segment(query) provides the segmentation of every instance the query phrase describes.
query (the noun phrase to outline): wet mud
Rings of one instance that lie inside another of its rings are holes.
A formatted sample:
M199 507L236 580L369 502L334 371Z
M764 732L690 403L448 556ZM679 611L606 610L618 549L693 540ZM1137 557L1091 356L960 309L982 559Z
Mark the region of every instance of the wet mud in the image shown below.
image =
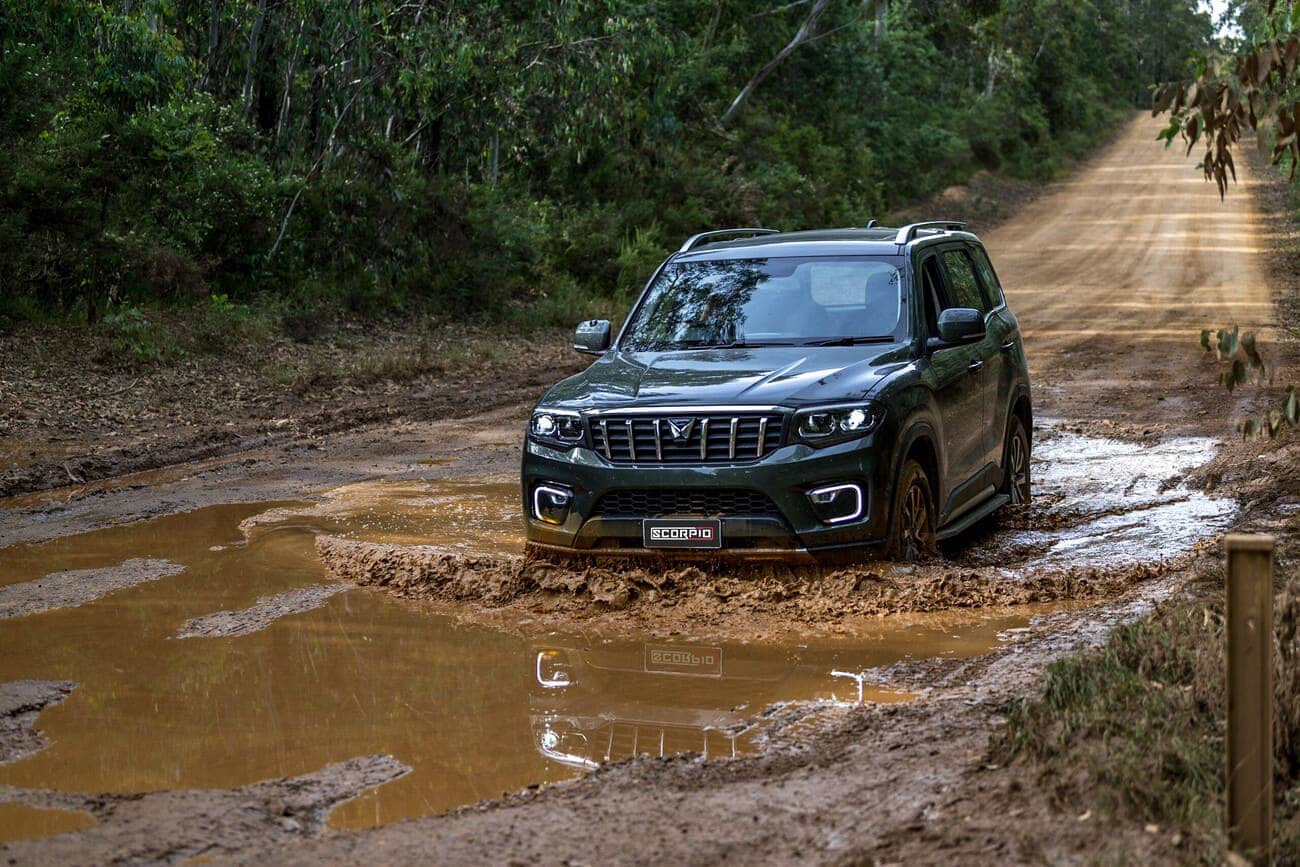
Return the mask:
M516 552L523 545L515 486L457 484L462 495L454 513L444 514L436 507L443 482L427 481L420 497L416 483L335 491L309 513L312 517L349 515L348 500L362 494L345 533L336 535L323 525L315 547L333 578L432 603L440 610L466 617L529 616L548 623L589 622L659 630L688 630L703 623L730 635L763 635L782 623L820 631L840 630L847 619L964 608L1101 600L1112 597L1183 566L1230 522L1236 503L1189 486L1187 476L1214 456L1214 440L1187 437L1145 444L1073 433L1049 421L1035 432L1035 503L1026 509L1008 509L951 544L932 562L910 565L873 561L836 569L708 562L688 566L604 557L558 563L527 559ZM494 543L513 532L513 544L482 551L448 542L466 538L465 514L497 516L492 535ZM357 520L355 514L381 511L398 524L414 520L401 517L415 503L422 523L418 544L393 538L395 533ZM292 508L274 515L276 521L291 521Z
M260 782L224 791L181 789L135 796L71 793L21 789L0 785L0 861L9 864L97 865L107 863L176 863L193 858L217 858L248 846L319 837L327 831L327 818L335 808L368 790L405 775L410 769L390 756L364 756L341 762L292 778ZM73 832L41 840L21 839L17 836L28 831L33 809L87 815L95 824L85 827L86 819L77 819L83 830L50 828Z
M63 700L75 687L74 683L66 681L48 681L25 679L0 684L0 765L19 760L48 746L48 741L35 727L36 720L42 710Z
M225 611L204 615L187 621L178 634L176 638L215 637L230 637L248 634L265 629L281 618L319 608L333 595L351 589L347 584L325 584L295 589L259 599L255 605L238 611Z
M14 584L0 584L0 619L26 616L60 608L74 607L124 589L177 574L184 568L164 560L132 558L113 567L79 570L68 570L49 574L40 579Z

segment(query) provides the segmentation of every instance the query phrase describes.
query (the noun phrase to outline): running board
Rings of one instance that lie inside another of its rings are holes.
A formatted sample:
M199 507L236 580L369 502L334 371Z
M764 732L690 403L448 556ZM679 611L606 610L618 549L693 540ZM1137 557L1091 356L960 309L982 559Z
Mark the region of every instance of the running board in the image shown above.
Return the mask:
M951 538L965 531L975 524L1011 501L1010 495L1005 494L998 494L961 516L959 520L944 527L937 532L937 540L943 541Z

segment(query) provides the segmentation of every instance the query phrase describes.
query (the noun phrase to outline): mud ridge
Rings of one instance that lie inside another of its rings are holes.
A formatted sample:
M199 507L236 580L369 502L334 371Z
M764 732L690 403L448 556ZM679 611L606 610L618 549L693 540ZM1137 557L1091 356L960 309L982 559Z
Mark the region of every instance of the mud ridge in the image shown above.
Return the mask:
M0 765L19 760L40 751L48 746L49 742L34 726L39 713L46 707L62 701L77 685L69 681L49 681L27 679L0 684Z
M666 569L615 563L571 567L514 556L469 557L429 548L376 543L321 536L316 541L317 551L333 578L352 584L378 588L397 596L453 603L476 602L487 608L537 610L574 616L645 607L668 619L709 617L721 614L773 613L794 621L821 622L837 617L931 612L946 609L1109 598L1186 564L1191 553L1160 562L1087 569L1036 570L1023 573L990 567L964 567L943 563L894 568L885 564L835 569L792 569L711 565Z
M184 566L163 560L133 558L111 567L56 572L39 579L0 587L0 620L36 614L54 609L74 607L90 602L124 588L178 574L184 570Z
M0 863L15 865L37 864L86 865L109 863L173 863L200 856L219 858L251 845L269 845L296 839L319 837L326 832L329 812L340 804L409 772L409 767L390 756L377 755L354 758L301 776L261 782L230 790L180 790L131 795L57 793L0 786L0 802L10 801L38 807L83 810L98 820L96 826L46 839L0 844Z
M334 595L353 588L347 584L326 584L299 588L270 596L260 597L256 604L245 609L234 611L221 611L191 619L182 628L176 637L182 639L201 637L231 637L245 635L263 630L281 618L321 607Z

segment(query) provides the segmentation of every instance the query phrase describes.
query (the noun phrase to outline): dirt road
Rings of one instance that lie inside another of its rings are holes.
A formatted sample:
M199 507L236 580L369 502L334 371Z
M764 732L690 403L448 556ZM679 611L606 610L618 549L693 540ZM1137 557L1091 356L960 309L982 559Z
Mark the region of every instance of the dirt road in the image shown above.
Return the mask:
M1196 343L1200 329L1240 324L1243 329L1268 327L1275 320L1270 286L1266 277L1267 227L1249 190L1255 182L1247 170L1239 170L1240 181L1222 202L1177 146L1166 151L1154 139L1156 123L1139 117L1093 164L984 237L1026 338L1034 378L1036 414L1065 419L1099 421L1163 431L1221 433L1224 427L1200 414L1225 406L1219 392L1202 387L1216 376Z
M325 775L330 794L279 818L271 808L250 812L242 825L229 820L257 788L222 785L220 797L192 791L141 800L123 825L113 819L123 799L43 795L0 785L0 803L69 805L91 811L99 824L50 839L0 844L0 858L33 864L58 858L168 860L198 855L247 863L412 862L429 860L554 863L703 863L929 861L987 862L1100 860L1124 852L1130 859L1179 860L1169 841L1120 824L1098 850L1096 829L1057 812L1039 792L1028 798L1015 776L985 766L988 740L1007 698L1033 689L1045 663L1178 585L1175 572L1094 609L1036 625L1004 651L894 675L926 696L902 705L775 709L760 755L716 763L689 757L637 759L602 768L574 782L534 789L475 807L358 832L327 831L323 817L349 784ZM985 237L1027 339L1038 417L1056 427L1153 444L1178 436L1224 437L1248 400L1211 387L1215 372L1196 342L1200 328L1273 321L1264 220L1243 182L1223 204L1180 152L1161 149L1151 120L1140 118L1095 160ZM508 486L515 470L525 406L463 421L415 422L263 448L151 474L0 503L0 545L24 543L0 555L0 585L40 580L54 557L68 570L117 564L132 556L154 556L186 565L192 599L183 604L151 596L149 630L137 639L158 660L192 646L194 670L241 670L251 686L277 687L284 677L256 679L271 660L284 658L285 633L265 632L296 600L294 585L224 589L207 588L199 577L224 580L220 559L235 542L224 538L187 563L184 549L207 537L183 521L101 531L113 554L68 557L73 533L237 501L317 500L323 487L377 477L404 484L444 474ZM310 657L351 608L376 611L375 594L309 592ZM85 666L86 678L114 678L123 666L111 658L125 638L92 620L94 604L45 614L98 632L98 666ZM375 667L394 655L349 632L346 652ZM413 638L404 677L415 682L439 666ZM0 659L35 642L35 630L5 633L0 622ZM49 693L64 721L76 714L79 688ZM50 665L16 675L60 684L79 678ZM363 788L404 773L403 767L364 765ZM29 701L21 732L24 744L37 744L42 722ZM341 704L322 694L312 708L348 728ZM472 635L451 647L464 667L486 640ZM226 646L196 642L259 641L246 664ZM387 705L358 705L360 717L377 728ZM397 520L378 531L393 539L420 531ZM419 636L421 609L401 609L411 635ZM336 684L345 703L361 671L358 667ZM250 547L238 564L252 570L268 552ZM1105 466L1129 474L1142 453ZM442 722L431 737L469 738ZM120 593L155 594L165 578ZM446 681L417 681L425 693L449 688ZM429 490L404 491L407 502L427 502ZM470 741L478 750L509 752L496 742ZM232 638L174 638L185 630ZM246 505L225 533L258 510ZM1160 555L1186 553L1181 537ZM459 764L438 770L450 777L465 772ZM215 829L208 837L189 830L207 823ZM342 520L318 509L316 521ZM274 725L301 725L284 715ZM300 769L265 776L300 776ZM220 624L212 633L193 624Z

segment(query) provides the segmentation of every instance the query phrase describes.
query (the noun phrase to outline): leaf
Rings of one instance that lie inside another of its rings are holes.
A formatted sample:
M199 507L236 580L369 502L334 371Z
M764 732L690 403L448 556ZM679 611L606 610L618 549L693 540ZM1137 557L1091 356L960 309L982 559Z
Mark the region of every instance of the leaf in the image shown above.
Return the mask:
M1210 339L1212 332L1210 329L1202 329L1200 339L1200 344L1207 353L1212 351Z

